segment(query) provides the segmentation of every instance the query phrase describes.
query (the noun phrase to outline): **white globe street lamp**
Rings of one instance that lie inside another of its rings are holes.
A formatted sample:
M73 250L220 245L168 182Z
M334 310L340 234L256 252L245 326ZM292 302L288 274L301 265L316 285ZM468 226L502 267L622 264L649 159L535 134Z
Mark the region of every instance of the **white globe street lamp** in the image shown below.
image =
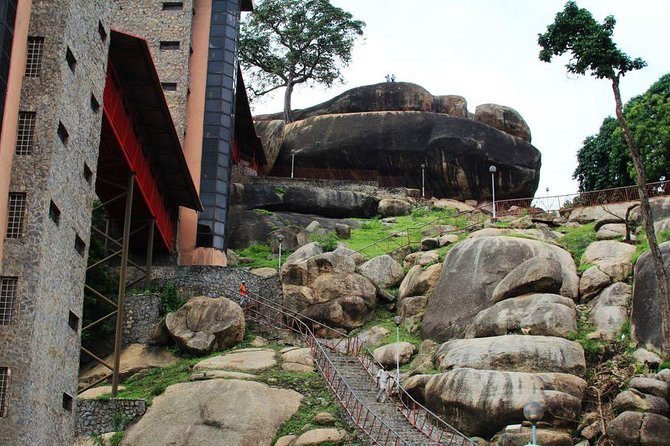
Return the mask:
M523 412L524 416L531 424L531 443L525 446L540 446L536 444L537 439L536 436L536 426L537 422L541 420L544 414L544 407L541 403L536 401L533 401L526 404L523 408Z

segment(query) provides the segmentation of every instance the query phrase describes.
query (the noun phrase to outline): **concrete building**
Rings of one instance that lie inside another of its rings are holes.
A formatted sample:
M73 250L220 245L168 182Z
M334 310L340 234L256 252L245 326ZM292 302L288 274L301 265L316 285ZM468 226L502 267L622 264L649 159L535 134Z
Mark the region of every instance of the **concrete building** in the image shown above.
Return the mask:
M254 132L236 57L240 12L252 9L250 0L133 1L127 0L0 0L0 387L0 445L72 445L73 400L76 396L81 324L93 198L101 197L108 214L130 224L129 208L134 226L149 220L151 230L137 227L136 232L161 254L178 253L180 263L225 265L226 227L230 173L235 159L251 160L251 165L262 163L262 149ZM125 220L122 201L114 202L114 188L120 184L126 200Z

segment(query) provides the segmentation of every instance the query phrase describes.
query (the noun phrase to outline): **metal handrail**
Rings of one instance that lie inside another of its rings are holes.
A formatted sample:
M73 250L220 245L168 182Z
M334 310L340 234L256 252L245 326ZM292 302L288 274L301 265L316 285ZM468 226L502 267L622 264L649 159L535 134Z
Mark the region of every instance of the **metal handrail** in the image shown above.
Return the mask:
M412 446L404 439L376 413L367 407L356 395L345 379L336 368L326 353L322 344L308 325L298 317L295 312L273 302L269 305L270 301L254 293L250 293L247 297L248 301L244 306L247 314L251 320L268 325L273 328L288 329L304 336L306 342L315 359L317 367L326 381L329 388L355 425L369 437L375 445L386 446ZM253 303L265 306L280 313L281 315L290 319L291 323L278 317L271 318L254 308ZM326 325L317 322L321 327Z
M359 337L346 335L336 340L320 340L302 318L321 327L340 333L343 333L322 323L306 317L275 302L270 301L252 292L253 296L248 297L250 303L245 306L246 313L253 321L281 329L288 329L304 336L306 342L315 358L318 367L334 394L354 423L374 441L378 442L379 438L373 438L374 429L366 430L368 418L370 414L379 419L381 424L378 433L385 427L386 439L394 433L401 442L392 444L408 444L376 414L365 406L356 396L348 384L326 355L324 347L356 357L364 370L373 380L379 367L372 358L372 353ZM399 385L401 394L398 398L402 405L400 412L416 429L437 445L447 445L456 444L477 446L466 436L414 399L403 387ZM292 323L276 317L270 317L252 306L251 302L259 304L277 312L282 316L289 318ZM343 388L349 389L347 394L339 395ZM367 411L365 417L361 417L363 408ZM339 380L335 386L334 378Z

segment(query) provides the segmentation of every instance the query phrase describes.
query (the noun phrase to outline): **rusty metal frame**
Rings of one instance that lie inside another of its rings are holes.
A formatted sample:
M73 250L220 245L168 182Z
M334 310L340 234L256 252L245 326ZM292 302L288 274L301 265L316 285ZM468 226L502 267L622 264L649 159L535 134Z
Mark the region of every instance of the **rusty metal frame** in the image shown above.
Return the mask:
M148 286L151 279L153 255L153 240L155 232L155 220L153 219L132 229L133 217L133 203L135 187L135 176L132 172L128 177L126 185L112 184L122 190L119 194L99 205L96 209L107 206L121 199L125 199L123 230L122 238L114 238L111 234L111 227L110 220L106 218L104 230L91 225L91 236L97 236L102 238L104 242L104 257L87 267L87 272L108 263L115 258L120 257L118 288L115 296L107 296L89 284L85 284L85 290L91 293L98 300L110 306L112 310L101 317L82 328L82 333L112 317L116 317L114 343L114 359L111 365L87 349L82 346L81 352L91 357L96 362L111 370L108 374L80 390L79 394L105 381L112 377L112 397L116 397L118 392L120 364L120 353L122 344L123 318L127 289L142 281ZM140 265L129 258L131 237L148 228L148 235L145 265ZM132 267L139 271L140 277L129 282L127 280L128 267Z

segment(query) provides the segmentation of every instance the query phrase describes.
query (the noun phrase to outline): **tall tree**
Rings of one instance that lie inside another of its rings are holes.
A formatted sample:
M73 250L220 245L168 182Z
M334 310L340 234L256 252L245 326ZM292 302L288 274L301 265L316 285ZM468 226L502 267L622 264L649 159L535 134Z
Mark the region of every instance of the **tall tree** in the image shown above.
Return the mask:
M350 62L353 45L356 38L362 34L365 23L354 19L351 14L332 5L329 0L264 0L241 26L240 45L240 58L244 69L251 74L251 89L255 96L263 95L283 87L287 88L284 95L284 115L287 122L291 121L291 98L295 85L312 82L329 86L342 78L340 68Z
M639 149L642 163L648 180L652 182L667 179L670 168L670 74L666 74L653 84L644 94L634 97L625 104L623 112ZM578 180L580 191L626 186L634 182L635 170L629 152L617 120L607 116L596 135L587 137L577 155L578 165L572 177Z
M654 229L653 219L646 190L646 177L637 144L624 116L620 91L620 79L628 72L643 68L647 64L640 58L633 59L618 48L612 38L614 27L616 22L613 16L607 16L601 25L587 9L579 8L575 1L568 1L563 10L557 14L553 23L547 27L547 32L538 35L538 42L542 49L539 55L540 60L550 62L553 56L559 56L569 52L571 56L566 66L568 72L583 75L587 73L599 79L609 79L614 96L616 117L629 150L635 170L641 209L654 266L662 320L663 346L665 351L670 353L670 300L668 279Z

